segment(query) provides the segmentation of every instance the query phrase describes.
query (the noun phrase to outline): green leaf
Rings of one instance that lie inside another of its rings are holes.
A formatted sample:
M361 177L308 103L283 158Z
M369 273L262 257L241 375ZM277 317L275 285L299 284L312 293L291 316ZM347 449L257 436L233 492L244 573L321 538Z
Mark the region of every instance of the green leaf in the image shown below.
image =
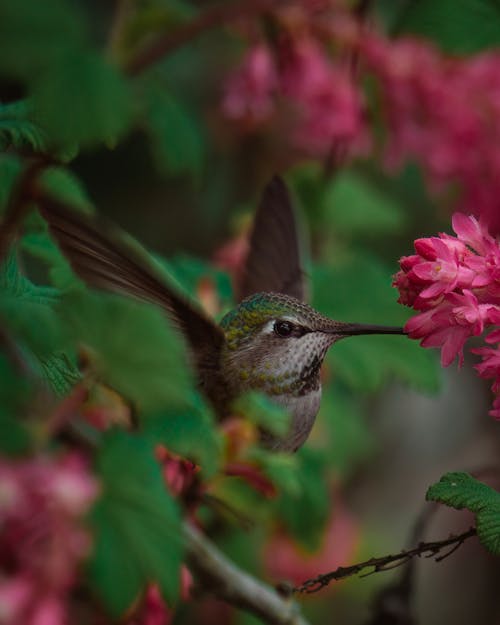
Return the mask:
M145 125L150 138L153 155L159 171L175 175L184 174L199 175L202 166L204 145L198 121L185 105L178 100L166 89L155 86L148 91Z
M284 452L282 453L275 450L271 450L258 446L254 446L247 452L246 459L257 463L264 473L280 491L289 493L295 496L299 494L301 490L301 484L298 476L301 466L300 461L296 455Z
M66 353L60 352L56 352L45 358L40 358L40 363L44 377L48 382L51 388L55 394L62 397L68 393L71 389L82 377L78 369L76 362Z
M340 341L332 347L327 358L335 374L346 384L355 390L364 391L375 391L392 376L427 392L436 392L439 385L439 367L434 354L421 348L418 343L403 336L380 336L351 337ZM404 325L408 314L396 301L396 293L390 283L390 272L374 258L359 255L335 266L316 266L313 276L314 307L333 318L345 321L389 325Z
M354 171L345 170L328 183L322 195L322 204L326 223L331 225L335 232L341 235L358 235L362 234L377 235L384 233L397 231L404 225L404 213L401 206L390 196L377 187L367 179Z
M74 340L86 347L88 356L97 375L121 394L137 403L138 407L148 413L153 413L166 408L172 409L183 408L188 404L193 385L192 375L188 367L184 346L180 338L170 326L166 317L158 308L121 297L109 295L100 295L84 291L66 294L61 303L60 314L67 324Z
M100 142L114 143L127 130L131 115L128 85L118 70L107 62L95 51L76 50L67 54L42 75L34 86L33 103L41 123L52 140L61 145L75 144L89 145Z
M272 402L268 397L261 393L255 392L249 392L239 397L232 405L232 409L236 414L240 414L256 425L278 436L284 436L288 431L290 424L290 414L286 409Z
M394 30L396 35L407 34L418 35L431 39L447 52L458 54L472 54L490 47L496 47L500 45L500 4L495 0L418 0L418 2L407 2Z
M49 235L47 223L37 212L29 214L24 224L25 233L20 242L22 250L38 260L48 265L50 278L53 285L62 291L66 291L73 290L81 285L81 281L77 278L68 262L58 246Z
M5 454L16 455L25 452L29 445L30 438L27 430L19 417L31 396L32 388L25 376L20 377L4 354L0 353L0 451Z
M52 63L83 42L83 17L71 8L74 3L61 0L43 0L43 2L34 2L30 0L0 0L0 72L15 78L34 78Z
M37 286L25 277L20 271L15 252L12 252L0 268L0 318L9 331L39 358L45 358L51 356L53 351L63 346L63 335L58 318L54 310L54 306L58 299L58 291L50 287Z
M485 548L495 554L500 556L500 494L489 486L477 480L467 473L461 472L453 472L446 474L436 483L429 488L426 494L426 499L430 501L436 501L457 509L465 508L475 513L478 537Z
M169 450L192 460L202 467L205 479L211 477L217 470L221 464L222 442L220 433L216 428L209 410L198 394L191 393L192 402L185 407L174 410L163 411L159 414L146 419L144 423L145 432L153 437L155 441L164 444Z
M39 286L34 284L20 271L15 252L12 252L0 269L0 320L19 344L23 357L33 373L42 378L58 396L66 394L81 377L76 364L65 350L68 346L66 332L56 311L56 306L59 300L59 291L51 287Z
M326 478L327 460L317 450L313 450L303 447L296 454L298 464L297 475L298 488L285 491L281 494L277 504L278 514L296 540L300 542L306 549L313 551L319 546L322 532L328 520L330 512L330 498Z
M65 203L88 214L94 212L92 203L84 187L80 181L70 170L60 167L51 167L44 170L39 180L45 191Z
M200 281L207 278L212 281L218 295L224 304L235 304L231 301L232 295L232 289L229 275L225 272L218 269L211 264L198 258L185 254L181 254L168 259L168 261L161 261L167 270L179 283L184 288L185 292L196 298Z
M23 100L3 105L0 104L0 150L5 150L10 147L20 149L28 147L36 151L44 151L47 147L47 138L44 132L31 118L31 109L26 100Z
M94 534L94 550L88 569L91 582L112 616L118 617L126 611L149 582L157 582L167 602L174 602L178 597L180 581L180 566L183 555L180 514L175 502L166 489L159 466L155 460L152 446L143 439L121 432L115 432L106 436L97 458L97 472L102 484L102 496L93 509L91 518Z
M18 177L23 169L21 160L18 156L11 154L0 154L0 215L5 211L11 194Z

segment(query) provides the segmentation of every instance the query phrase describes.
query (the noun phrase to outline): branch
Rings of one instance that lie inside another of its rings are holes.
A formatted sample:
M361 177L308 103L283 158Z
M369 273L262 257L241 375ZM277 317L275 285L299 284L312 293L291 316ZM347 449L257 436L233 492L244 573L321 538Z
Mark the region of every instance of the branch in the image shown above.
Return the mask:
M406 563L413 558L428 553L427 557L434 557L446 547L453 547L446 553L436 558L436 562L443 560L457 549L469 538L476 535L477 532L475 526L457 536L450 536L449 538L438 541L430 542L420 542L418 546L408 550L404 550L397 554L393 555L389 555L377 558L372 558L366 561L346 567L340 567L333 571L305 581L299 586L293 589L295 593L313 593L318 591L329 584L333 580L337 581L362 572L366 568L374 569L364 574L364 576L379 572L396 568Z
M184 535L187 545L187 563L192 573L203 585L203 587L220 599L233 606L247 611L255 615L271 625L307 625L307 621L301 616L298 606L289 599L282 598L278 593L267 585L257 580L239 568L222 554L217 548L206 539L200 531L191 524L184 523Z
M166 33L141 50L126 64L125 69L128 74L133 76L141 73L170 53L188 43L201 34L213 28L222 26L237 19L255 16L268 12L284 2L282 0L247 0L240 2L236 2L219 5L206 10L202 14L178 28L173 32Z
M3 261L16 234L17 229L26 215L32 200L32 189L34 181L42 169L50 164L49 160L42 158L37 158L26 165L11 193L9 201L5 211L5 214L0 226L0 263Z

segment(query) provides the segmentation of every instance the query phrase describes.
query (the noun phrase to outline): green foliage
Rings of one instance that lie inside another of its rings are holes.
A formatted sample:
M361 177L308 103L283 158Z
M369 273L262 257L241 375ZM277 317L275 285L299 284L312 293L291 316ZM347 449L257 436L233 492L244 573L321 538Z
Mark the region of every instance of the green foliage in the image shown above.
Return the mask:
M3 325L22 348L22 357L35 375L41 377L57 395L63 395L67 393L80 376L73 358L63 351L67 346L65 329L55 309L59 299L59 292L54 288L35 285L21 273L15 252L12 252L0 269L0 318Z
M247 453L246 458L250 461L256 462L264 475L268 477L279 492L289 493L294 496L298 496L301 491L302 486L298 477L300 473L302 465L299 458L296 454L292 454L285 452L279 452L255 446Z
M148 583L157 582L166 601L173 602L178 597L180 580L180 566L183 555L180 514L174 501L165 488L159 465L155 460L152 446L142 439L122 432L115 432L106 436L96 459L96 468L102 484L102 494L91 514L91 521L94 533L94 550L88 569L90 581L112 616L119 617L131 605Z
M418 35L431 39L447 52L461 54L469 54L500 45L500 4L495 0L418 0L418 2L407 2L405 7L395 25L395 34L409 34Z
M178 335L171 329L165 316L155 307L117 296L95 294L87 292L74 292L67 295L62 299L59 311L62 319L67 323L73 340L82 345L96 374L107 384L137 404L140 409L152 413L168 406L174 409L185 407L192 387L192 377L187 365L184 347Z
M96 51L77 50L67 54L51 67L46 73L42 74L34 86L33 104L43 126L55 142L63 146L75 144L87 145L101 141L112 144L127 130L131 116L131 102L126 81L116 68L107 62Z
M426 499L430 501L436 501L457 509L466 508L475 514L478 536L483 545L494 554L500 555L500 493L466 473L460 472L453 472L446 474L436 483L429 488L426 494Z
M39 3L28 0L2 0L0 4L0 72L15 78L33 79L41 71L71 50L80 46L84 40L82 16L72 9L71 3L61 0L45 0Z
M63 345L63 333L53 307L58 299L58 292L50 287L41 287L34 284L20 272L16 253L12 252L0 269L0 317L4 326L33 353L40 358L46 358Z
M39 359L40 364L43 375L52 390L56 395L61 397L67 394L76 383L81 379L81 375L78 369L75 358L67 353L63 352L51 353L48 357L43 357Z
M54 197L76 209L86 213L93 213L93 208L92 203L83 185L76 175L67 168L59 167L49 167L43 171L39 179L40 184L49 195Z
M389 281L390 272L374 258L358 255L334 266L317 266L312 273L313 283L314 305L325 314L340 320L389 325L403 325L408 314L396 302L396 294ZM435 392L438 387L438 364L433 354L420 348L416 342L399 337L380 335L348 338L339 342L329 353L328 358L336 375L352 388L361 391L375 391L392 376L428 392Z
M5 354L0 353L0 452L7 454L19 454L24 452L29 448L30 438L27 430L19 418L31 397L32 388L28 380L15 371L15 366L10 362Z
M320 203L326 224L334 228L337 235L351 236L365 234L379 236L384 233L396 231L403 225L405 216L402 207L388 194L376 187L366 178L354 171L346 170L341 172L326 184L321 196Z
M286 409L271 402L263 393L251 392L239 397L234 403L232 408L235 413L243 416L251 422L260 427L278 436L282 436L288 431L290 422L290 416Z
M197 291L201 280L206 279L210 280L213 284L217 294L221 301L222 307L235 305L232 299L232 288L228 274L218 269L208 262L195 257L182 254L163 262L169 273L175 278L188 294L195 298L197 297Z
M144 425L146 433L151 436L155 442L164 444L167 448L183 457L188 458L200 465L205 479L211 477L220 467L222 447L222 442L219 432L215 429L212 416L206 405L198 394L191 392L186 397L186 406L175 409L165 410L146 419Z
M16 181L22 170L22 162L20 158L13 154L0 154L0 215L3 213L7 206L11 193Z
M282 492L277 504L277 513L293 537L308 550L313 551L319 546L322 532L328 520L331 509L330 498L326 478L327 459L319 452L303 447L297 453L297 488Z
M204 154L204 145L198 120L184 103L180 102L165 86L153 85L146 91L146 99L145 124L150 140L154 158L159 171L169 173L174 175L189 174L196 176L200 175Z
M11 104L0 105L0 150L5 150L10 147L21 149L27 147L32 149L36 152L45 150L47 146L47 137L45 133L31 118L31 108L26 100L10 103Z

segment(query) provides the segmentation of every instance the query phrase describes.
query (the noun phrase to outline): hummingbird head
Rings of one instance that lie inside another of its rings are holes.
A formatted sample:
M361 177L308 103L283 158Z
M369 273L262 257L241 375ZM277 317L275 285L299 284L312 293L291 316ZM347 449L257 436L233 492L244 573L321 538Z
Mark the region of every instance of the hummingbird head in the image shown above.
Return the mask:
M276 293L258 293L242 301L239 306L225 316L220 323L226 337L226 348L223 358L223 365L229 368L229 379L237 379L240 388L259 389L270 395L287 395L300 396L319 389L319 372L327 350L334 343L344 337L360 334L403 334L402 328L347 323L331 320L304 303L290 296Z

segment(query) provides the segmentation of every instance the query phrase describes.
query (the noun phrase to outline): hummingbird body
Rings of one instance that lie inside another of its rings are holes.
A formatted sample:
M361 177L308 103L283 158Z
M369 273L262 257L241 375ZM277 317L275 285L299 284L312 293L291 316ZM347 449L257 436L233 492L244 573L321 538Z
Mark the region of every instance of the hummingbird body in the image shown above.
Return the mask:
M218 325L193 304L188 298L174 289L144 251L113 228L88 216L76 213L55 199L45 197L40 209L48 223L50 231L70 262L75 273L91 286L127 294L162 307L173 324L184 337L202 390L221 419L230 415L232 402L246 391L261 391L274 402L286 408L292 417L289 431L282 439L262 432L262 442L273 449L295 451L306 441L320 407L321 395L320 369L329 347L342 338L359 334L403 334L402 328L345 323L329 319L305 303L306 289L301 265L295 219L286 187L279 178L274 178L266 188L255 219L245 271L237 292L240 304L227 314Z

